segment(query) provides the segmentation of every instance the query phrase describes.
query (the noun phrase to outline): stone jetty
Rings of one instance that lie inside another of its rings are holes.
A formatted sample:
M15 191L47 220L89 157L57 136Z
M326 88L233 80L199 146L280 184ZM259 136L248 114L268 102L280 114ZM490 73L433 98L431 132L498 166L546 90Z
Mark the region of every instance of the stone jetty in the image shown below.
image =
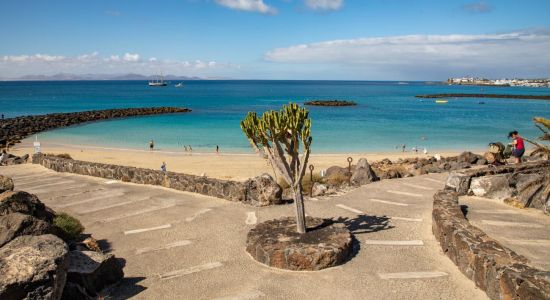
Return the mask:
M133 108L119 109L99 110L65 113L58 113L42 115L24 116L0 120L0 148L12 145L33 134L48 130L89 122L102 120L131 117L139 116L190 112L191 110L186 108L170 107L149 107L147 108Z
M357 104L358 103L352 101L338 100L311 100L313 101L308 101L304 103L305 105L314 106L332 106L330 107L339 106L356 106Z
M446 93L442 94L433 94L417 95L416 98L490 98L513 99L521 99L542 100L550 100L550 95L526 95L504 94L486 94L464 93Z

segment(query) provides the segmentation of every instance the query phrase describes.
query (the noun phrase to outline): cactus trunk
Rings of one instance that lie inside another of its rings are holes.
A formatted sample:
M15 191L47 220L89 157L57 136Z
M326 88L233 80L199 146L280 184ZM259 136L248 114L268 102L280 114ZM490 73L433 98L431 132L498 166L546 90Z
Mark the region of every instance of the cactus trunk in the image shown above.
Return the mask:
M300 185L299 183L297 187L293 187L294 199L296 211L297 232L301 234L306 232L305 212L304 205L302 189L301 183Z

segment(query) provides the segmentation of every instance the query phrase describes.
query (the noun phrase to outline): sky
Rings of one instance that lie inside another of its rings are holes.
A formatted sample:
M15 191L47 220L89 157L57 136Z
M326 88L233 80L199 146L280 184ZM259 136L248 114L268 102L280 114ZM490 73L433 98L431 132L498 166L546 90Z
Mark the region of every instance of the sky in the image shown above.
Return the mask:
M550 1L546 0L242 0L159 0L155 1L133 0L0 0L0 78L13 78L29 74L49 75L59 73L90 74L113 74L136 73L149 75L158 73L215 78L254 79L388 80L437 80L468 75L492 78L516 77L527 78L550 77Z

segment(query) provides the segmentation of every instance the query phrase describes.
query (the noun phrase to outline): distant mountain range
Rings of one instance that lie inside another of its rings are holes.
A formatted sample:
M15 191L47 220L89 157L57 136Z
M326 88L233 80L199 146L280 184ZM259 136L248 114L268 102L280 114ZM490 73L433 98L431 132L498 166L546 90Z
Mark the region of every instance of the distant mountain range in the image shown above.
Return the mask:
M130 73L126 74L81 74L61 73L51 75L27 75L16 78L1 78L0 80L11 80L34 81L32 80L41 81L47 81L92 80L148 80L159 79L159 75L146 75ZM165 80L211 80L228 79L230 78L216 77L206 77L188 76L167 75L163 76Z

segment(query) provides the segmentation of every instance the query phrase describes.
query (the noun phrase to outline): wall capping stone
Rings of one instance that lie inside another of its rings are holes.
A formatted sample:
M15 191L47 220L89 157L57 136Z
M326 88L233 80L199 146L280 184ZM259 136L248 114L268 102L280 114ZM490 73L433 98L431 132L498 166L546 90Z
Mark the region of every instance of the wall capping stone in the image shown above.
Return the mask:
M32 164L39 164L49 169L59 172L65 172L135 183L160 186L177 190L191 192L224 199L231 201L244 203L256 206L265 206L281 203L281 190L271 177L267 174L242 182L218 179L201 176L172 172L165 172L158 170L91 162L62 158L39 153L33 155ZM256 184L258 180L266 181L266 176L273 181L272 186ZM259 188L263 189L261 193L257 193Z
M481 230L470 224L463 214L458 201L459 192L448 189L437 192L434 197L432 216L432 230L434 235L439 242L443 251L457 266L461 272L469 278L492 299L550 299L550 272L537 269L528 265L529 260L504 246Z

